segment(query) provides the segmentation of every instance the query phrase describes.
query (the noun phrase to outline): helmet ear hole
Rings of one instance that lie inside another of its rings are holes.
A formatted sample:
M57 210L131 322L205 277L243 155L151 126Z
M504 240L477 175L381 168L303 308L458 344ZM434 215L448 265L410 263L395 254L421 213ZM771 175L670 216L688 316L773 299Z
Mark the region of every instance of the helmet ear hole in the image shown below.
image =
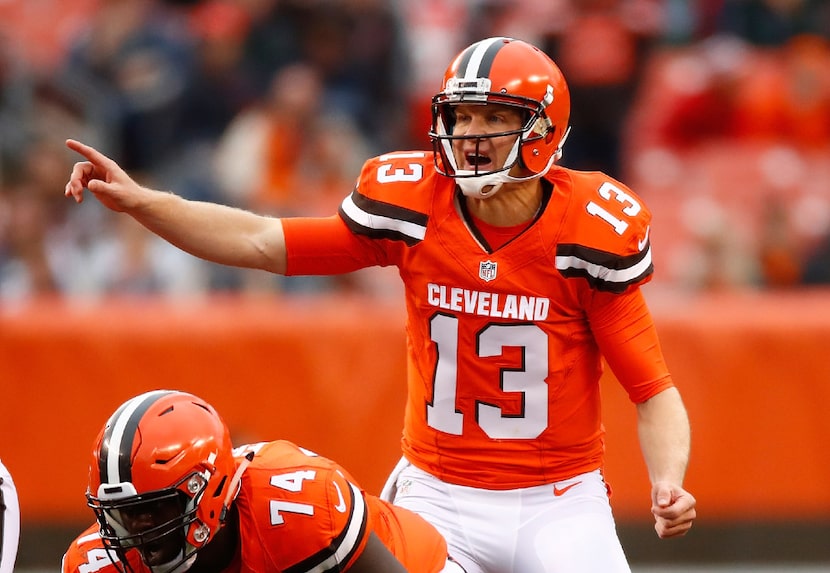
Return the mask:
M524 145L520 154L522 162L526 168L532 172L537 172L541 170L541 153L537 146Z
M215 489L212 497L219 497L221 496L229 476L223 475L219 483Z

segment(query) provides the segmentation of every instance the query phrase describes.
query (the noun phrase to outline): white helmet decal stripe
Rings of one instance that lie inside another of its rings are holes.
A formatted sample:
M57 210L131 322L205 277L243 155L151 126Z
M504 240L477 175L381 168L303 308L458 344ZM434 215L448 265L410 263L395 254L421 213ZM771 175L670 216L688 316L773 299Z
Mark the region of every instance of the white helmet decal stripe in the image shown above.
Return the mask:
M502 43L505 38L499 37L495 37L479 42L472 47L467 64L464 70L459 70L464 79L474 79L480 77L488 77L495 54L501 47L497 45Z
M158 390L145 393L128 400L109 420L102 444L101 475L101 483L119 483L131 481L129 465L129 458L136 429L139 421L149 406L162 396L171 392L166 390Z

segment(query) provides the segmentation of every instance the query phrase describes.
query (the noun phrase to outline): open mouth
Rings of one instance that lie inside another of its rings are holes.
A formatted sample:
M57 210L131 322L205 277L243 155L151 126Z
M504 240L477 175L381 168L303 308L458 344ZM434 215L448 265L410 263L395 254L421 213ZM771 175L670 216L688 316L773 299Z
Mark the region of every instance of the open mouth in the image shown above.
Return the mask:
M172 560L168 553L161 550L162 549L152 550L146 549L141 551L143 560L149 567L154 567L162 565Z
M178 552L178 546L170 540L161 539L144 544L140 549L144 562L151 566L157 566L169 562L175 557Z
M490 166L493 162L489 156L483 154L467 153L465 155L466 169L473 170L484 170L481 168Z

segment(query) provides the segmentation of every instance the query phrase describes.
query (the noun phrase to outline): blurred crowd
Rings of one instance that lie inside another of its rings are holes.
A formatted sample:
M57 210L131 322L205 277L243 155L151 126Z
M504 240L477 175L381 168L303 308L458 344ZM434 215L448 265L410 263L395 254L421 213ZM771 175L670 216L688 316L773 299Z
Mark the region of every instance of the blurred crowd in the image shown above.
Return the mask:
M143 183L201 199L282 215L333 214L368 156L387 151L427 147L431 99L451 58L467 43L493 34L519 37L540 45L562 67L572 92L572 128L562 163L576 169L600 169L632 186L653 209L658 279L683 288L781 288L830 283L830 2L815 0L232 0L0 0L0 302L42 295L246 293L382 289L386 278L375 272L332 278L286 278L217 266L190 257L149 234L127 217L111 214L91 200L79 207L63 197L63 187L74 160L62 144L68 136L96 145Z

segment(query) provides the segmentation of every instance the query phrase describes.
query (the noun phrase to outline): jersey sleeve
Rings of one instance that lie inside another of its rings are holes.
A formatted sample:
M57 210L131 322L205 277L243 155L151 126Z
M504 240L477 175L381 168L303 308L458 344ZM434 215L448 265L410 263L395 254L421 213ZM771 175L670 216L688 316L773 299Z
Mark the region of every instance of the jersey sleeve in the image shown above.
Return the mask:
M316 532L321 532L319 539L325 543L317 553L303 563L303 570L313 571L334 569L347 570L364 550L369 534L369 511L363 493L358 486L348 480L340 470L330 470L319 484L322 488L317 498L315 492L310 492L310 501L320 507L320 516L317 524L309 528L307 535L314 536Z
M247 472L248 479L237 502L240 511L243 563L252 570L272 571L275 564L279 571L300 572L346 570L364 550L369 534L369 511L362 491L337 464L280 441L257 454L265 457L258 467L256 459Z
M429 207L435 182L435 173L430 154L422 151L387 153L365 162L354 191L341 203L339 215L354 234L374 240L387 240L392 243L409 246L416 245L424 239L429 218Z
M71 543L62 559L61 573L120 573L123 569L115 565L120 559L115 553L106 549L98 532L97 524L89 527ZM128 562L135 573L149 573L149 569L144 565L136 551L130 551L127 555Z
M556 246L556 268L566 278L584 278L594 290L621 294L632 287L644 284L652 279L653 271L650 232L651 214L644 202L631 190L623 184L601 173L595 172L590 173L567 171L569 177L568 186L572 191L569 208L562 224L562 231Z
M589 308L589 318L592 330L599 346L614 375L625 389L631 401L635 403L641 403L662 391L674 385L661 349L656 329L642 293L638 288L621 295L606 293L596 293Z
M283 220L287 252L287 274L339 274L370 266L386 266L396 264L395 247L411 247L424 239L428 220L428 206L435 175L430 152L406 151L386 154L366 160L362 168L354 191L342 201L336 217L321 219L297 218Z
M379 249L369 240L353 233L338 215L325 218L288 218L282 220L287 252L286 275L325 275L340 274L355 271L369 266L386 265L383 251Z

